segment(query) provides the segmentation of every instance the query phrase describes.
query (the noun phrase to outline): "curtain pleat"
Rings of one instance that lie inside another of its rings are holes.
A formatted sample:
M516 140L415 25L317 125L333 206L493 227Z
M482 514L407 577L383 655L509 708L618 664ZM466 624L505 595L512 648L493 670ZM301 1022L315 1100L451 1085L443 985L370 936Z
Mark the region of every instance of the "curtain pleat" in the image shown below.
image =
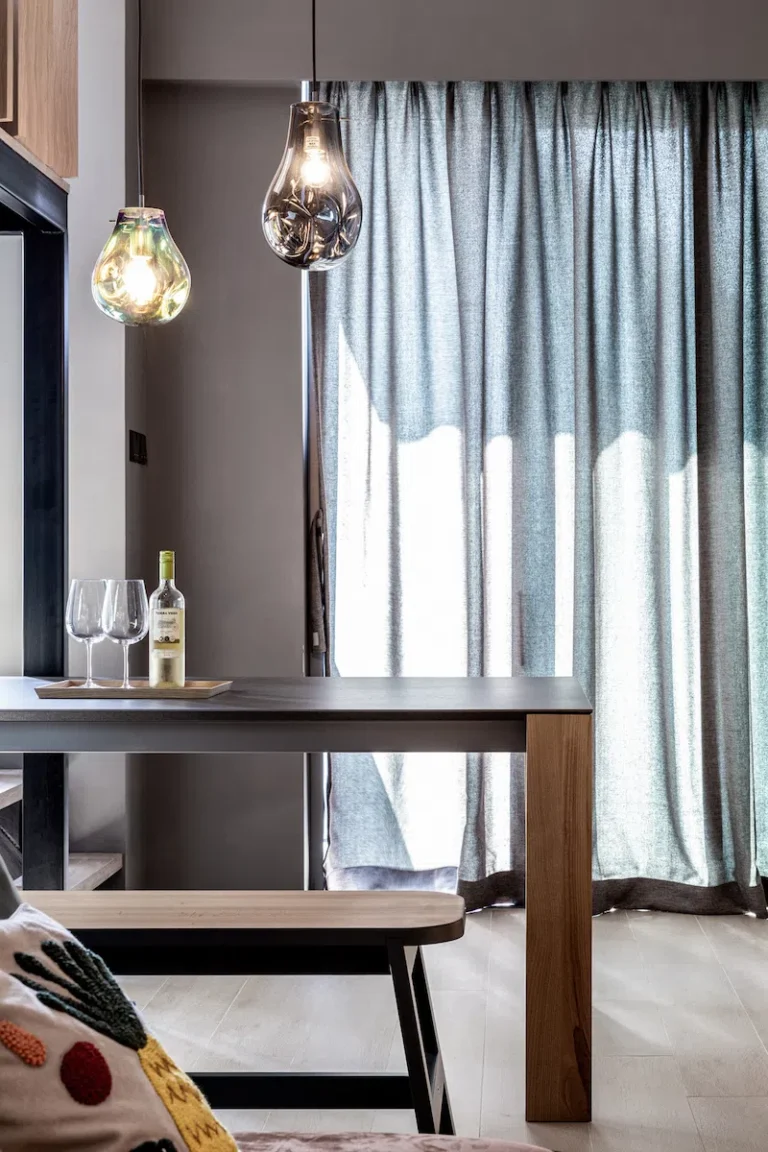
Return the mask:
M328 536L332 671L339 675L577 675L595 703L595 907L654 907L701 912L746 909L766 915L761 876L768 866L768 84L358 84L325 86L345 118L347 158L363 197L365 220L358 247L341 268L310 277ZM333 757L327 882L331 887L458 886L472 906L524 897L524 764L521 756L383 754Z

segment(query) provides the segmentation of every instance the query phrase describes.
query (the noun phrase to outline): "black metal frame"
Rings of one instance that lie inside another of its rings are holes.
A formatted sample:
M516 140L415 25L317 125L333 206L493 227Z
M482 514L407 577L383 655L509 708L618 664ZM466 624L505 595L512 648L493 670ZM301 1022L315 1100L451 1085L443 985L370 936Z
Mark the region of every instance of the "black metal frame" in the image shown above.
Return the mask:
M24 567L23 578L23 674L31 676L63 676L65 664L64 604L66 572L66 407L67 385L67 192L5 142L0 140L0 231L23 235L24 317L23 352L24 386L24 467L23 490ZM25 886L37 889L61 889L65 887L68 845L67 767L64 755L26 755L23 759L22 855Z
M135 929L76 930L83 945L100 954L110 967L124 975L169 973L184 975L297 974L389 974L392 978L408 1074L272 1073L195 1073L190 1075L214 1108L261 1109L287 1108L386 1109L413 1109L420 1133L455 1134L442 1059L421 948L394 937L360 931L360 943L349 943L350 932L322 932L325 943L318 943L319 933L310 929L269 933L235 929Z

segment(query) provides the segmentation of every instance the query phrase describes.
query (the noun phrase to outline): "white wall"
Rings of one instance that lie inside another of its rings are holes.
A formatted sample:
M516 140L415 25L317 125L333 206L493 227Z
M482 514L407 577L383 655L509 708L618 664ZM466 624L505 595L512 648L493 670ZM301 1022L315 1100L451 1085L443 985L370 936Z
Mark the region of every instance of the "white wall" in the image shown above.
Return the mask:
M71 181L69 204L69 577L123 576L125 567L125 329L99 312L91 297L90 281L93 265L113 226L112 221L125 199L125 0L79 0L79 176ZM79 756L70 758L70 824L73 849L122 849L124 830L124 758L120 756ZM94 669L101 674L115 674L120 666L119 648L106 640L94 650ZM69 670L74 676L84 673L83 647L70 641Z
M20 675L23 669L23 307L23 241L21 235L0 235L0 675Z

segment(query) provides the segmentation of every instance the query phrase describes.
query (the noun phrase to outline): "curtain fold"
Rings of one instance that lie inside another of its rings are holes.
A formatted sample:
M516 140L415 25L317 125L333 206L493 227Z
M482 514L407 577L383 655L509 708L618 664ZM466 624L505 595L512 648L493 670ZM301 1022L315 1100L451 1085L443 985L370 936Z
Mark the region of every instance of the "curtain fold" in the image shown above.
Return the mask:
M310 278L328 535L330 622L334 675L577 675L595 704L595 906L766 913L760 874L768 869L768 175L768 84L333 84L324 93L346 116L346 154L363 198L365 219L358 247L341 268ZM328 882L330 887L458 886L472 906L524 897L524 765L521 757L387 754L333 757Z

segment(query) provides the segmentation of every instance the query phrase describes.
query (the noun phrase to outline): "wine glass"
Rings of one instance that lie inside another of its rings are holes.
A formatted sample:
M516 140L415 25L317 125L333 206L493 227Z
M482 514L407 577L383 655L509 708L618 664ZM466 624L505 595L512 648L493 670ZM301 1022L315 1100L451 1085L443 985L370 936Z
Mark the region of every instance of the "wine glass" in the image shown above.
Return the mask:
M143 639L147 635L149 624L149 610L145 586L143 580L108 580L103 611L103 626L105 634L112 640L122 646L124 667L122 688L127 690L131 687L129 679L129 647Z
M92 677L92 646L104 639L102 617L106 588L106 581L102 579L73 579L70 586L65 619L67 631L72 638L86 644L86 678L82 686L89 689L97 686Z

